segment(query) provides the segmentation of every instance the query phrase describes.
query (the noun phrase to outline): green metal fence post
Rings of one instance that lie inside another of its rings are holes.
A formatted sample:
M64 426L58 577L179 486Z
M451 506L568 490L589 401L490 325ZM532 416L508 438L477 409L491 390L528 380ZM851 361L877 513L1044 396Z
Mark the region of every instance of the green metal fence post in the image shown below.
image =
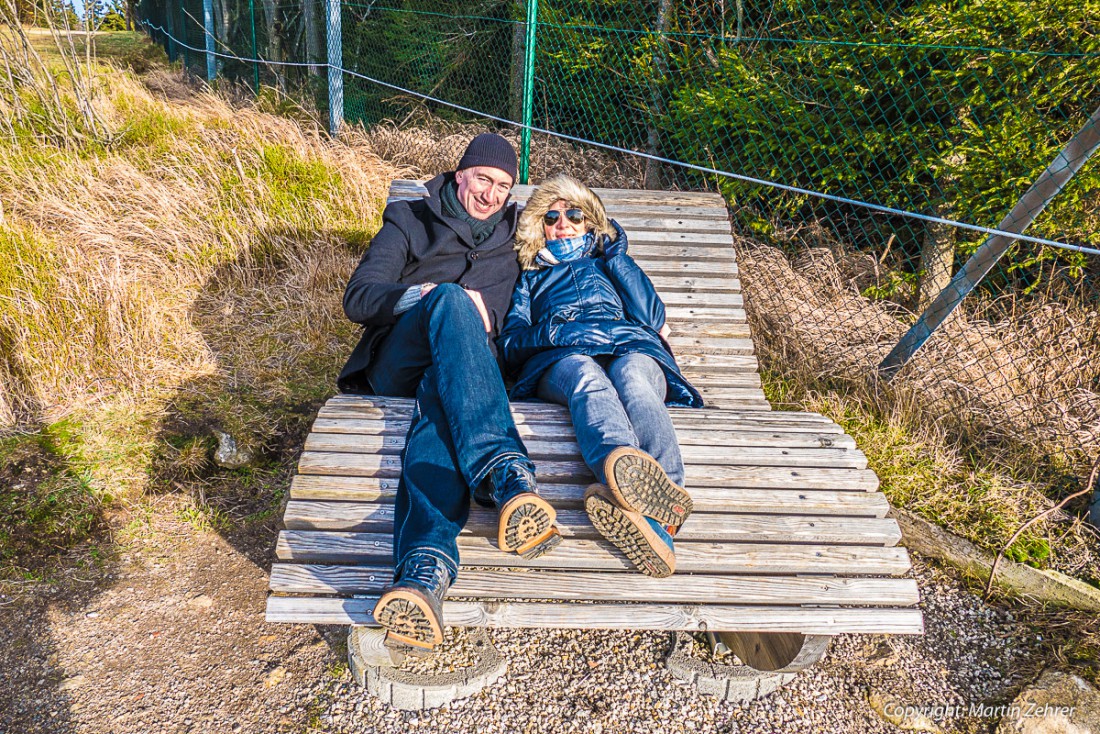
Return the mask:
M256 30L255 17L254 0L249 0L249 5L251 29L252 59L258 59L258 52ZM254 73L255 93L259 96L260 88L260 80L259 61L253 61Z
M527 184L529 177L531 127L533 116L533 92L536 36L537 26L537 0L527 0L526 17L525 61L522 112L521 151L519 173L520 183Z

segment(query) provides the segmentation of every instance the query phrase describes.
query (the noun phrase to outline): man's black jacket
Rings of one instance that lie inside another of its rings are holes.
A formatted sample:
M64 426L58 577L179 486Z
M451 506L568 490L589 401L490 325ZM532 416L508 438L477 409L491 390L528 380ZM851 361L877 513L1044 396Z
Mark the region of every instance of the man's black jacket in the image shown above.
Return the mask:
M491 320L492 328L489 344L496 354L495 338L509 309L513 288L520 270L513 247L517 216L515 203L507 204L501 221L487 240L475 248L469 224L442 213L439 192L441 187L455 178L453 172L442 174L426 183L429 197L420 200L389 203L383 214L383 224L350 279L344 295L344 310L349 319L364 326L364 333L338 377L338 386L342 392L371 392L364 376L379 345L398 318L392 311L409 286L426 283L456 283L468 289L480 291Z

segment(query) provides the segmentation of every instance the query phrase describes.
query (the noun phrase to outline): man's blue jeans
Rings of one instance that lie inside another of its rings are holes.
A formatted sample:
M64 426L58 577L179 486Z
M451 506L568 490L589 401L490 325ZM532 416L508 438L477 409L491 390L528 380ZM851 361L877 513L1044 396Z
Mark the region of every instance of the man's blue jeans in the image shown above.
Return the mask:
M628 446L640 449L656 459L671 480L683 487L684 467L674 427L664 401L668 386L663 370L655 360L643 354L635 353L615 358L572 355L557 362L542 375L538 388L538 397L569 407L583 459L601 483L606 483L603 467L604 460L617 447Z
M404 397L415 396L417 401L402 457L403 466L397 494L394 522L394 559L397 570L412 551L427 552L439 558L456 577L459 561L456 538L468 519L471 489L479 484L497 464L511 460L530 461L512 418L501 373L491 351L481 317L471 298L456 284L441 284L424 296L416 306L403 314L378 349L367 377L375 394Z

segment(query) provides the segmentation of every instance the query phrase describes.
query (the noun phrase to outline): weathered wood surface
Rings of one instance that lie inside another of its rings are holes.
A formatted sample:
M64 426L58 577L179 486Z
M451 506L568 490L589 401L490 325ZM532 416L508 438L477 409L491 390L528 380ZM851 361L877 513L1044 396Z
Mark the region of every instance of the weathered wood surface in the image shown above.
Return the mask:
M570 604L539 602L496 602L490 603L445 601L442 614L450 625L469 627L680 630L751 630L828 635L852 633L873 634L923 634L923 623L919 609L876 609L779 607L704 605L697 606L650 604ZM272 596L268 601L267 621L318 624L342 624L375 625L371 612L378 598L309 598Z
M735 512L765 514L810 515L834 515L850 517L885 517L890 507L883 494L878 492L795 489L748 489L729 487L696 487L690 490L698 512ZM336 502L392 502L396 495L397 479L391 478L308 475L297 475L291 483L291 500L324 500ZM541 494L557 508L572 509L581 507L588 484L546 483L540 486Z
M789 545L698 541L677 543L677 572L789 574L812 573L843 575L900 575L911 567L905 548L849 545ZM489 538L460 534L458 544L463 564L470 566L590 570L633 570L628 561L612 546L604 540L566 538L554 552L534 560L524 560L512 554L503 554ZM392 562L392 535L388 533L360 533L332 531L283 530L279 536L276 549L279 560L307 563L376 564Z
M674 575L666 579L655 579L638 574L617 576L614 584L607 583L607 576L601 573L530 570L522 572L473 569L463 572L448 593L448 598L460 599L525 598L543 600L576 600L677 603L739 604L748 598L761 605L830 605L849 604L867 606L911 605L920 601L917 585L913 579L876 578L811 578L782 576ZM274 564L271 575L271 589L280 593L307 594L376 595L393 579L391 566L351 566Z
M676 537L677 546L694 541L723 542L765 542L800 544L896 545L902 537L896 521L886 518L845 518L814 516L708 513L696 512ZM393 533L394 505L381 502L342 502L290 500L284 515L285 528L293 530L330 530L352 532ZM582 509L563 509L558 511L558 526L564 538L600 539ZM473 506L463 534L495 539L497 531L496 512Z
M537 464L541 492L558 510L563 543L554 553L529 562L495 548L496 514L475 506L458 541L464 569L449 597L444 612L448 625L477 626L737 630L739 645L761 665L803 666L815 661L823 636L851 632L921 633L921 612L911 607L919 601L915 581L890 577L906 573L910 562L877 481L852 439L823 415L772 410L763 395L724 201L716 194L598 190L610 213L629 232L631 252L662 295L678 363L709 403L703 410L670 409L682 449L696 511L677 537L677 574L668 579L651 579L634 572L622 555L595 532L583 511L583 493L593 477L580 458L568 412L560 406L534 402L511 406L519 432ZM393 515L403 447L414 403L409 399L336 396L321 409L293 480L272 574L267 618L272 621L370 625L374 597L391 579ZM395 182L391 192L397 199L424 195L417 182ZM516 186L512 197L523 204L533 187ZM501 602L512 597L534 602Z

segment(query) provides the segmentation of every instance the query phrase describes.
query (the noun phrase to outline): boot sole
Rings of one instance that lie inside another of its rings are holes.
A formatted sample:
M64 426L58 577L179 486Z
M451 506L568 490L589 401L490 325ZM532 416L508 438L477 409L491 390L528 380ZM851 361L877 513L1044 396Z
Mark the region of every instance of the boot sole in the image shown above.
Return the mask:
M675 569L675 553L653 531L642 515L619 506L613 496L601 485L591 485L585 496L585 508L590 521L600 534L622 552L639 571L651 577L664 578L673 574Z
M560 531L553 525L556 519L556 512L550 504L534 493L524 493L514 497L502 507L499 514L498 535L498 546L506 552L514 552L528 560L536 558L547 553L561 543Z
M615 498L622 507L652 518L663 524L681 526L693 511L693 501L687 491L670 480L658 462L643 451L630 447L620 447L611 452L604 463L608 487Z
M374 620L387 630L385 645L394 648L411 648L415 651L430 651L443 640L443 629L441 615L433 601L425 594L415 589L402 587L386 591L379 599L373 611Z

